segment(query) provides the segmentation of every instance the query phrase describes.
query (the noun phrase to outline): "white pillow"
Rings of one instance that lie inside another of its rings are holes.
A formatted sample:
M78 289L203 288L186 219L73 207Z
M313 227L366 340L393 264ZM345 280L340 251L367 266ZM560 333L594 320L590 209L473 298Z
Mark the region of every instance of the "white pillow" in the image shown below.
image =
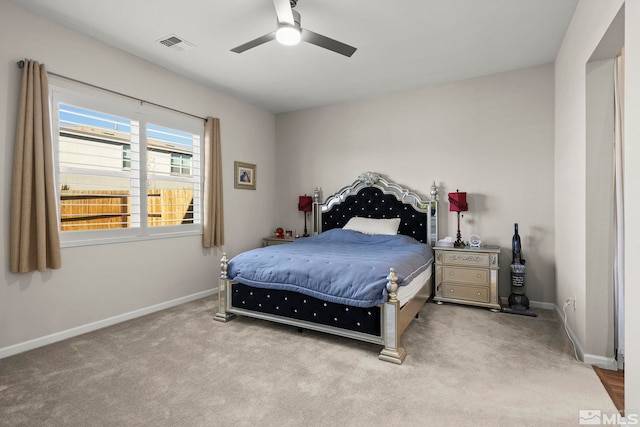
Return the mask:
M359 217L352 217L342 229L358 231L362 233L369 234L395 235L397 234L400 222L400 218L384 219L365 218Z

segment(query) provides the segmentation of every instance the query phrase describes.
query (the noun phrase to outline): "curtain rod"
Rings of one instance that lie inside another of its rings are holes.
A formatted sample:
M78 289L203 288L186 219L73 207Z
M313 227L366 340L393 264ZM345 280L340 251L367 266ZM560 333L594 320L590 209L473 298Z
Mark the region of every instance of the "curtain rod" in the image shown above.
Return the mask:
M55 73L47 71L47 74L50 75L68 80L77 83L101 90L127 98L133 100L146 104L158 107L195 118L205 121L207 119L193 114L155 103L138 98L96 85L82 81ZM18 68L24 68L25 64L25 60L21 60L17 62Z

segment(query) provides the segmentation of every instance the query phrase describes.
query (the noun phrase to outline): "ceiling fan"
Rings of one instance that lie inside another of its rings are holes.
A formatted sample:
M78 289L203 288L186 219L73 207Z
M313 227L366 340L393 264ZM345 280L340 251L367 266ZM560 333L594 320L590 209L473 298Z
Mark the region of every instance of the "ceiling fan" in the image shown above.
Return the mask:
M231 49L232 52L240 53L275 39L282 44L287 45L297 45L301 40L346 56L351 57L356 50L356 48L330 38L302 28L300 27L301 18L299 13L293 9L299 0L273 0L275 6L277 18L277 30Z

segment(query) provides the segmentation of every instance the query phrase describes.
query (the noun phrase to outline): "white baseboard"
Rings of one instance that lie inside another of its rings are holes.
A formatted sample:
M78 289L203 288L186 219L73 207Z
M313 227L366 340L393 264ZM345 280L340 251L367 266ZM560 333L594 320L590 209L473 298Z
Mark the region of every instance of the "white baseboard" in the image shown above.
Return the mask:
M566 331L575 348L578 357L584 364L596 365L604 369L617 370L618 368L618 361L613 357L607 357L586 353L584 351L580 342L572 329L570 324L568 322L566 326ZM554 306L557 315L564 329L564 314L561 308L557 306Z
M530 307L533 308L539 308L549 310L554 310L556 306L555 305L554 303L543 302L537 301L530 301Z
M583 358L583 362L591 365L595 365L601 368L611 370L618 370L618 364L615 358L612 358L589 354L584 354Z
M70 338L90 332L119 323L169 308L212 295L217 292L217 289L211 289L176 299L122 314L48 335L20 343L6 347L0 349L0 359Z
M581 344L571 327L571 325L567 322L565 331L569 338L575 348L575 352L579 361L584 362L584 358L585 354ZM561 307L554 305L555 312L562 325L563 329L565 329L565 317Z

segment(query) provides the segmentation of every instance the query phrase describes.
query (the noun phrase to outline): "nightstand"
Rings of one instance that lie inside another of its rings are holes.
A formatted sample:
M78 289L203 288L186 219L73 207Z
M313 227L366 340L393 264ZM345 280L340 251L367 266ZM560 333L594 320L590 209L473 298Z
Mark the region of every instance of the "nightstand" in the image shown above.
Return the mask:
M464 304L490 308L495 311L500 310L498 290L498 273L499 265L498 261L500 250L499 246L485 246L478 248L471 248L439 247L435 246L436 274L436 287L434 299L437 303L448 302Z
M289 243L295 241L295 238L290 237L292 238L287 237L283 238L271 237L264 237L263 240L263 247L282 244Z

